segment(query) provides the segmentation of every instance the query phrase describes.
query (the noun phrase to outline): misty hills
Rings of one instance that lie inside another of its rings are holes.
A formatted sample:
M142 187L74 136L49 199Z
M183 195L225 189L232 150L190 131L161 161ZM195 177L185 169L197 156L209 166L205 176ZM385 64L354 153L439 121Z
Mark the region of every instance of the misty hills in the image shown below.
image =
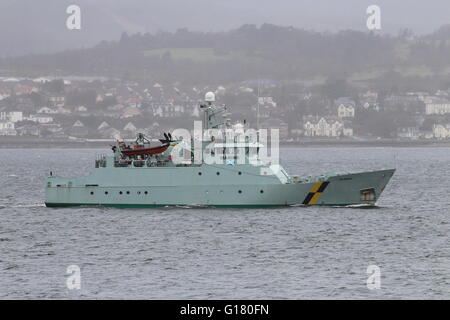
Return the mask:
M64 50L91 47L103 40L118 40L122 32L133 34L138 32L145 33L155 33L161 30L173 32L181 28L206 32L217 32L234 29L244 24L260 25L267 23L323 32L327 31L336 32L349 29L360 31L366 30L367 6L374 4L372 0L285 0L281 1L267 0L135 0L38 0L0 0L0 57L44 53L53 53ZM401 29L409 28L416 34L423 34L432 32L442 25L450 22L448 16L450 5L449 0L411 0L405 1L377 0L376 4L381 7L382 21L382 33L395 34ZM66 8L73 3L81 7L81 30L68 30L65 25L67 17Z
M356 83L371 82L388 77L392 82L396 77L425 79L432 77L447 80L450 70L450 27L446 25L432 34L414 37L408 29L396 36L349 30L333 33L312 31L263 23L260 27L253 25L245 25L227 32L197 32L179 28L176 32L138 33L130 35L123 33L119 41L104 41L91 48L66 51L54 54L28 55L20 57L0 59L0 69L3 74L28 76L77 74L88 75L98 75L172 83L178 81L194 84L225 83L255 79L271 79L281 81L322 81L329 77L345 78Z

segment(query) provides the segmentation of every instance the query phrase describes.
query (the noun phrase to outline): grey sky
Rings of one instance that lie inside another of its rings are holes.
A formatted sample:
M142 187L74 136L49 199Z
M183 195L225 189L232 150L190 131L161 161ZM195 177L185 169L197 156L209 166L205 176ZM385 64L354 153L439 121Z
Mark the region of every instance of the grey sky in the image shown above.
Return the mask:
M118 39L122 32L155 32L159 30L170 31L185 27L192 30L213 31L228 30L246 24L255 24L270 23L322 31L335 31L345 29L365 30L367 5L378 4L382 10L382 32L397 33L399 29L410 28L417 34L432 32L441 26L450 23L450 0L444 0L267 0L94 0L0 0L0 55L14 55L41 52L52 52L70 48L78 48L84 46L91 46L102 40ZM65 28L66 8L69 4L78 4L82 10L82 31L70 31Z

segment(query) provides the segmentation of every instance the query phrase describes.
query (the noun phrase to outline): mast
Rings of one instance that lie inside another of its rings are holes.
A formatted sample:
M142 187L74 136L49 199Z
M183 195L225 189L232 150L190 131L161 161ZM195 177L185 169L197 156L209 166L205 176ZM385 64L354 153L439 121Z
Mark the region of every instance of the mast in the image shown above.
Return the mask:
M256 128L258 131L259 127L259 121L260 105L259 101L260 97L260 80L258 77L257 97L257 120L256 118L257 124L257 128Z
M259 145L259 123L260 105L260 101L259 103L260 95L260 79L258 78L257 96L257 129L256 127L257 133L257 142ZM259 146L257 149L257 154L259 157Z

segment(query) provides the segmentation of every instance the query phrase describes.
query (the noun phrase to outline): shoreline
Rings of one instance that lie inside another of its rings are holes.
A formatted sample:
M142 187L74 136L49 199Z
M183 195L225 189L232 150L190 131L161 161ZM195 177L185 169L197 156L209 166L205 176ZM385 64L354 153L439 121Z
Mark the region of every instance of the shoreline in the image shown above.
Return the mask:
M280 142L280 147L301 147L305 148L310 147L425 147L450 147L450 140L400 140L394 139L372 140L343 140L321 139L307 139L299 141L291 142ZM62 148L109 148L111 144L115 144L115 140L101 139L94 139L74 140L21 138L0 137L0 149L31 148L41 149Z

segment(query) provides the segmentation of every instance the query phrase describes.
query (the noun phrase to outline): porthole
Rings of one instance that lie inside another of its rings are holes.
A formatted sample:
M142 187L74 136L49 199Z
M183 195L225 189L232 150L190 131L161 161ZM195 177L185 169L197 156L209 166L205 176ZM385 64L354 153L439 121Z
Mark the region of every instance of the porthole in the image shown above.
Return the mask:
M264 190L260 190L260 193L263 194L264 192Z
M139 195L142 193L139 191L136 193Z
M108 195L108 191L105 191L105 195Z
M148 191L145 191L144 194L147 195L148 193Z
M220 175L220 172L216 172L217 175Z
M89 193L92 195L94 195L94 192L92 191Z
M118 193L121 195L124 193L121 191Z
M130 193L130 191L127 191L126 194L129 195Z
M240 171L237 173L240 175L242 175L242 172Z
M200 172L198 172L198 175L201 176L203 174Z
M242 190L239 190L238 193L241 194L242 192Z

